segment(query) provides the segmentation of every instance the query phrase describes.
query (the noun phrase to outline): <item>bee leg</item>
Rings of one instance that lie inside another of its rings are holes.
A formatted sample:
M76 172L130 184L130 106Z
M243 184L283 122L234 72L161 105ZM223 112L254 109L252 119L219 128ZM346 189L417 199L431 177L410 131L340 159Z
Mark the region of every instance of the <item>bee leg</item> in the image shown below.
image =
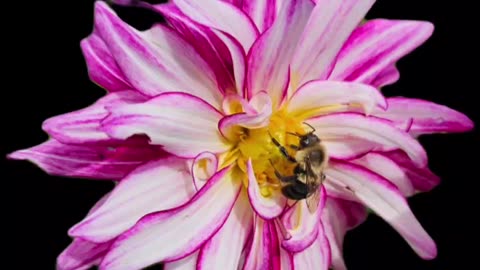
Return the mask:
M307 187L303 182L296 180L297 181L293 183L282 188L282 194L286 197L295 200L299 200L304 199L308 196L308 191Z
M288 159L288 160L292 162L296 162L295 158L289 155L287 149L283 146L274 138L270 135L271 139L275 146L277 146L284 157Z
M290 148L294 150L298 150L297 151L300 149L299 146L293 145L289 145Z
M270 160L269 160L274 170L274 172L277 178L282 182L287 183L296 181L296 177L297 178L295 175L291 176L283 176L275 167L272 161Z

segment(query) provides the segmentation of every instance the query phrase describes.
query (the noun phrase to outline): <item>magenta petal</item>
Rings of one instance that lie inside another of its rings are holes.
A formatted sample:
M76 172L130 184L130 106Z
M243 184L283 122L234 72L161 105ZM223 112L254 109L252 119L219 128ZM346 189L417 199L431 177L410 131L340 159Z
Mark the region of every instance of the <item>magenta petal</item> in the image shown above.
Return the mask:
M273 25L257 39L249 53L247 79L248 97L252 97L255 94L261 91L267 91L271 97L275 108L279 105L286 94L287 86L289 82L289 66L295 50L296 45L311 12L314 4L310 1L298 0L285 1Z
M396 162L402 169L406 174L416 190L424 192L432 190L435 187L440 183L440 178L428 169L428 167L417 167L414 163L406 154L399 150L386 153L380 153L385 155L389 158Z
M116 237L130 228L139 220L144 216L148 214L173 208L185 203L193 196L195 192L188 169L187 165L185 161L177 158L167 158L160 160L151 162L135 170L122 180L111 193L107 200L99 207L90 213L86 218L69 230L70 236L80 237L87 240L97 242L103 242L108 241Z
M355 30L344 45L337 58L335 67L328 79L337 80L355 81L369 84L377 80L380 74L387 72L396 76L396 72L391 70L394 63L420 45L429 38L433 31L433 24L426 22L376 19L367 22Z
M89 269L93 266L98 265L103 257L108 251L112 243L112 242L99 243L95 243L91 242L78 238L77 238L61 253L57 259L57 270L74 270Z
M427 162L427 155L420 143L405 132L394 127L389 121L373 117L366 117L362 115L353 113L338 113L309 119L307 122L317 129L317 135L326 142L332 139L343 139L346 143L359 139L364 141L368 141L377 145L374 150L387 150L400 149L404 150L415 163L419 166L426 166Z
M397 126L401 126L410 119L413 119L413 122L409 129L409 133L415 136L426 134L450 132L465 132L473 129L474 124L468 117L461 113L442 105L436 104L431 102L418 99L415 99L400 97L387 98L388 105L388 109L384 111L377 110L373 115L393 121Z
M157 262L177 260L194 252L217 232L224 224L240 192L241 183L236 179L232 179L230 168L225 168L212 177L202 189L187 204L171 210L149 214L141 219L136 225L117 239L101 264L102 269L116 270L127 269L138 269L148 266Z
M432 259L436 257L437 253L436 245L417 220L409 208L407 201L395 186L381 176L357 165L350 163L336 161L332 161L326 171L329 181L333 181L345 186L345 192L354 194L358 201L361 202L371 209L397 230L419 256L425 259Z
M381 88L381 87L395 83L400 78L400 74L398 69L397 69L395 65L391 65L391 66L386 68L375 77L370 84L371 85L377 88Z
M247 242L247 239L252 230L253 212L248 202L246 194L242 192L239 196L227 220L220 230L203 246L200 252L196 269L201 270L211 270L238 269L242 252L244 249Z
M255 40L258 34L256 27L247 15L238 8L231 4L215 0L203 0L201 3L193 0L173 0L173 2L182 12L195 21L206 26L225 32L233 37L241 43L245 51L248 51Z
M94 32L88 37L81 41L81 46L91 80L110 92L115 91L120 91L133 88L119 67L104 41Z
M108 94L89 107L80 110L57 116L48 119L43 123L42 128L50 135L57 140L63 143L72 144L96 143L103 142L108 142L113 140L100 128L100 123L109 113L105 108L108 106L131 104L138 103L146 101L146 97L140 94L130 90L125 91L121 91Z
M373 0L355 0L343 1L317 0L316 5L305 27L303 34L300 38L295 54L292 60L292 80L293 90L307 82L313 80L321 80L326 78L333 67L332 63L346 40L351 33L364 17L375 1Z
M148 145L145 140L137 140L138 138L133 138L121 144L101 145L71 145L63 144L53 139L28 149L21 150L11 153L8 157L12 159L24 160L28 160L34 163L48 173L54 175L85 178L115 180L121 178L140 165L150 160L158 158L166 154L158 147Z

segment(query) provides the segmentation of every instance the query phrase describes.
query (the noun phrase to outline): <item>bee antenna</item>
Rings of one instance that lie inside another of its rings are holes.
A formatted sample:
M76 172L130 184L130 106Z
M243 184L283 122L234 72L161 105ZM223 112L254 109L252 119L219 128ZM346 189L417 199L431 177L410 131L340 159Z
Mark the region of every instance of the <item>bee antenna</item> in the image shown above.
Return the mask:
M310 133L312 133L316 131L316 129L312 126L306 122L304 122L302 123L310 127L312 130Z
M299 134L290 132L286 132L286 134L291 135L298 137L301 137Z

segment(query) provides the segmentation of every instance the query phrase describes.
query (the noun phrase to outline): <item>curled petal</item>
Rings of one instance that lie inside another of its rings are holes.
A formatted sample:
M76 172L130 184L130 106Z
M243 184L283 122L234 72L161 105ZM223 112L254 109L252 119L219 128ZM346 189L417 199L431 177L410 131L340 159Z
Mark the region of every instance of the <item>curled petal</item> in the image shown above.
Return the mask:
M465 132L473 129L474 124L468 117L463 114L445 106L422 100L399 97L395 97L387 99L389 107L386 111L377 110L374 114L375 116L393 121L395 125L400 127L411 119L413 120L408 132L414 136L426 134L449 132Z
M131 229L117 238L109 252L100 265L105 269L118 270L123 269L142 268L157 262L177 260L194 252L217 232L224 224L239 194L241 183L236 179L232 179L231 169L228 167L215 174L199 192L186 204L174 209L150 214L144 217Z
M188 201L195 193L185 161L177 158L168 158L163 160L153 161L140 167L132 172L117 185L107 200L97 209L91 213L82 221L69 230L70 236L80 237L87 240L95 242L103 242L111 240L127 230L135 224L139 219L148 214L176 207Z
M248 16L239 9L231 4L215 0L205 0L200 3L193 0L173 0L176 6L189 17L201 24L227 33L239 41L242 45L245 51L248 51L255 40L258 34L257 30L255 26Z
M202 270L209 270L238 269L242 252L245 247L248 237L252 231L253 213L248 201L246 194L242 192L236 202L227 220L220 230L201 248L200 254L197 265L197 269Z
M254 110L252 111L248 111L227 116L221 119L218 125L220 131L225 137L230 138L235 138L234 130L232 130L234 127L239 126L244 127L250 129L256 129L268 126L272 112L272 103L270 97L265 92L261 92L254 96L250 102L249 106Z
M403 56L407 54L420 45L431 36L434 26L428 22L401 20L403 21L391 20L377 19L369 21L357 28L346 42L339 54L334 68L329 78L333 80L342 80L360 82L369 84L375 81L380 74L387 72L397 77L396 71L392 71L392 65Z
M404 196L410 196L415 193L415 189L412 183L406 174L403 170L397 163L381 154L372 152L364 156L357 159L350 161L353 163L364 167L382 176L388 180L393 184L401 191Z
M165 93L151 99L145 103L121 106L116 106L109 109L111 113L103 122L103 128L111 137L119 139L125 139L135 134L145 134L149 137L152 144L163 145L165 150L179 156L193 158L202 152L207 151L215 153L222 152L228 149L228 145L222 141L222 138L217 129L217 124L221 117L221 113L203 100L189 94L174 92L176 93Z
M343 45L351 33L364 17L367 12L375 1L373 0L353 0L347 1L325 0L317 0L316 5L309 19L299 43L292 61L292 84L294 89L308 81L313 80L325 79L328 75L333 66L332 63Z
M371 85L377 88L381 88L381 87L395 83L400 78L400 74L398 69L397 69L395 65L391 65L391 66L386 68L375 77L370 84Z
M76 111L50 118L45 121L42 126L43 130L60 142L70 144L81 144L90 143L109 142L113 140L101 129L100 122L109 114L105 107L139 103L148 100L145 96L130 90L111 93L100 99L94 104L86 108Z
M193 162L191 172L193 179L193 183L197 191L201 189L208 179L213 176L216 171L218 171L218 159L213 153L209 152L204 152L195 157Z
M288 110L295 115L300 116L304 118L308 118L316 115L348 110L349 106L361 106L366 115L372 113L376 107L386 109L387 103L382 94L376 89L367 85L356 83L328 81L312 81L307 83L295 92L289 100L288 106Z
M219 105L221 101L221 92L218 88L214 73L193 47L184 40L173 30L162 25L157 25L145 32L139 32L125 23L102 1L96 1L95 6L95 29L109 48L119 66L132 85L143 94L150 96L154 96L163 92L174 91L186 92L200 97L215 105Z
M297 42L304 28L313 7L312 1L294 0L284 2L276 19L272 26L257 39L249 53L247 81L248 97L252 97L255 94L261 91L267 91L272 98L273 106L278 106L286 94L287 86L289 82L289 65L293 56Z
M309 119L308 122L317 129L317 135L323 140L327 141L331 138L343 138L352 140L359 139L369 141L378 145L375 150L386 150L401 149L405 151L418 167L427 166L427 156L423 148L418 141L414 139L406 133L396 128L387 121L378 118L370 117L366 117L359 114L351 113L338 113Z
M138 138L132 138L121 144L89 145L70 145L64 144L52 139L31 148L16 151L8 155L9 159L28 160L34 163L49 174L53 175L84 178L115 180L120 179L137 167L150 160L162 157L166 155L159 147L148 145L145 140L137 140Z
M344 185L346 192L352 192L358 201L363 203L380 216L399 232L417 254L424 259L432 259L436 257L437 251L435 243L422 227L409 208L407 201L395 186L381 176L354 164L336 161L332 161L327 171L329 179Z
M104 41L94 32L88 37L81 41L80 45L87 65L89 75L91 80L110 92L116 91L120 91L133 88L119 67Z
M257 180L255 176L251 160L250 158L247 163L248 185L248 198L253 208L258 215L264 219L272 219L278 217L282 213L287 201L285 196L280 192L273 192L270 197L266 197L261 193L261 189L258 184Z
M287 231L291 237L282 241L282 247L291 252L299 252L310 246L315 240L318 234L318 221L324 206L327 195L326 190L322 187L320 191L320 200L319 205L315 213L310 213L304 200L300 201L295 204L295 206L286 211L282 219L283 222Z

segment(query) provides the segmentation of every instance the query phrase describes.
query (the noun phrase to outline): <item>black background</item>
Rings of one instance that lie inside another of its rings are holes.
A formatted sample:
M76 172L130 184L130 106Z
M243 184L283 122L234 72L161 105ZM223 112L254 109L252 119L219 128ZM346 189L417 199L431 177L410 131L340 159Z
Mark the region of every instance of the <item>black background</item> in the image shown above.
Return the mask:
M89 80L78 42L91 32L93 20L93 0L83 1L16 1L2 5L2 66L6 72L2 71L2 119L7 121L2 126L1 154L39 144L48 138L40 129L43 119L88 106L105 93ZM420 138L429 155L431 169L442 178L442 183L430 193L421 194L409 199L412 210L424 227L436 241L439 251L437 259L430 261L421 261L391 227L373 214L366 222L346 236L345 251L346 265L351 269L472 269L476 263L474 251L478 251L477 243L473 240L479 228L473 224L479 212L478 203L479 132L478 128L470 133L427 136ZM399 62L401 77L399 82L384 89L387 96L399 95L430 100L464 112L476 123L480 123L479 104L476 97L479 91L478 56L478 42L473 41L479 30L474 22L479 19L471 0L454 5L452 1L419 1L411 0L393 1L379 0L367 18L380 18L426 20L433 22L436 27L433 37L420 48ZM17 265L8 269L54 269L55 258L70 242L67 232L68 228L83 218L91 206L113 186L110 182L49 176L33 165L24 161L8 161L2 158L2 244L8 251L1 263ZM147 11L118 8L120 16L136 27L144 29L160 18Z

